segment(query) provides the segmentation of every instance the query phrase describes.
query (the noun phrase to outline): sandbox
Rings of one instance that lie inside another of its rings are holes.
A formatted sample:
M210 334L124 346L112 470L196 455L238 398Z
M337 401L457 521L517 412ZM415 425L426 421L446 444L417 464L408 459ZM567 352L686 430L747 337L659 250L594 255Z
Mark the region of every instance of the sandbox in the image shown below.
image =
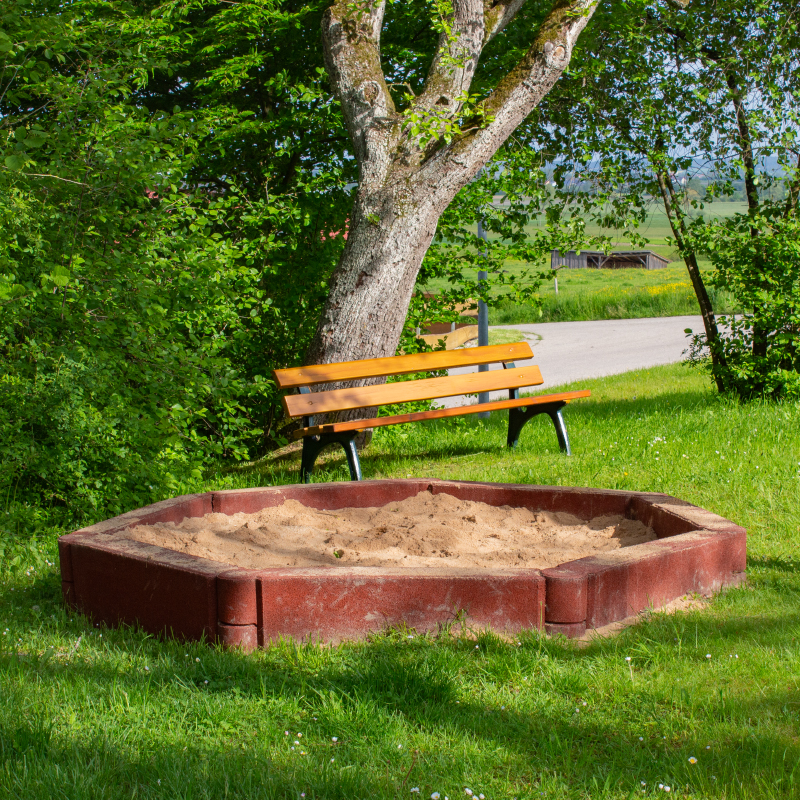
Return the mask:
M402 624L419 631L435 629L459 618L469 626L511 633L530 627L574 637L693 592L706 595L741 581L745 570L746 536L743 527L668 495L591 489L423 480L388 480L289 486L205 493L166 500L59 538L63 593L67 605L107 624L138 624L148 631L254 649L282 636L336 642ZM265 548L263 534L271 526L271 548Z

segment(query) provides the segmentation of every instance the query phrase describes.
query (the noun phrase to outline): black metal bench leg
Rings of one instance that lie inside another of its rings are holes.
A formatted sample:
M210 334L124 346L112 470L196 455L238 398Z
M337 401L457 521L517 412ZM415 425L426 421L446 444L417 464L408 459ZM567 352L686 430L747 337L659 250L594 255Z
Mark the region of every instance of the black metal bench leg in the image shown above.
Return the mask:
M308 436L303 439L303 443L301 463L301 479L303 483L309 483L312 475L314 464L320 450L318 437L314 437Z
M323 434L319 436L309 436L304 438L301 462L301 479L303 483L309 483L312 475L315 461L321 451L330 444L341 444L345 452L351 481L362 481L362 475L355 441L358 431L354 432Z
M561 408L556 409L558 410L548 412L549 415L555 427L560 449L568 455L571 455L570 445L564 420L562 415Z
M507 446L512 448L517 446L521 431L528 419L522 408L511 408L509 411L509 416L507 442Z
M345 451L350 474L351 481L362 481L362 476L359 459L355 439L356 433L354 433L345 441L340 441Z
M539 414L545 413L549 415L554 424L560 449L570 456L571 452L565 424L561 411L566 403L562 401L509 409L509 421L507 443L508 447L516 447L522 428L530 419Z

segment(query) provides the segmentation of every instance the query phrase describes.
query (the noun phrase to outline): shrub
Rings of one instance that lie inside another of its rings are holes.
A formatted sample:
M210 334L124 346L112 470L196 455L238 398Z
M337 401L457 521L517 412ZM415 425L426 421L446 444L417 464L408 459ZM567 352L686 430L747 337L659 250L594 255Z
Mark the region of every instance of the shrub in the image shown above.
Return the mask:
M745 314L720 316L720 364L714 367L702 357L708 342L703 334L693 336L692 356L695 361L703 361L709 370L717 371L726 390L744 399L756 396L800 397L800 220L777 206L770 206L761 214L740 214L702 229L703 245L715 268L710 282L716 287L728 291Z

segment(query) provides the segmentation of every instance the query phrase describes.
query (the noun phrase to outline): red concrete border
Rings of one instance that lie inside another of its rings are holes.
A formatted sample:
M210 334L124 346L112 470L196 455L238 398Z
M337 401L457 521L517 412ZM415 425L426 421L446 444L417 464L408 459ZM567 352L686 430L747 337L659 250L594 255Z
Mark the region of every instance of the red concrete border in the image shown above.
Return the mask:
M63 594L67 605L108 624L135 623L152 633L167 633L187 639L204 638L252 650L284 636L332 641L358 637L400 623L419 630L435 629L465 614L468 625L512 632L533 627L573 637L692 592L707 594L740 582L746 566L746 530L714 514L667 495L578 488L422 480L389 480L289 486L218 492L174 498L120 516L59 538ZM329 509L383 505L410 497L426 489L468 500L540 510L565 511L584 518L616 513L643 521L655 529L659 540L570 562L545 570L508 570L497 573L435 569L402 570L359 567L246 570L130 540L116 540L112 534L139 525L197 517L213 511L226 514L250 513L294 499L314 508Z

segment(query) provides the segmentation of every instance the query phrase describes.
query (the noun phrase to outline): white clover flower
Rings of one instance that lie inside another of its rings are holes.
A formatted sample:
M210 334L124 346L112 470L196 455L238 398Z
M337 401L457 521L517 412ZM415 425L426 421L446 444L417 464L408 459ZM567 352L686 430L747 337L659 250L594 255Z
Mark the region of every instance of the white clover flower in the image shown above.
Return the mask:
M706 654L706 658L709 659L712 657L711 654Z
M333 735L332 740L334 743L338 742L338 737L334 736Z

